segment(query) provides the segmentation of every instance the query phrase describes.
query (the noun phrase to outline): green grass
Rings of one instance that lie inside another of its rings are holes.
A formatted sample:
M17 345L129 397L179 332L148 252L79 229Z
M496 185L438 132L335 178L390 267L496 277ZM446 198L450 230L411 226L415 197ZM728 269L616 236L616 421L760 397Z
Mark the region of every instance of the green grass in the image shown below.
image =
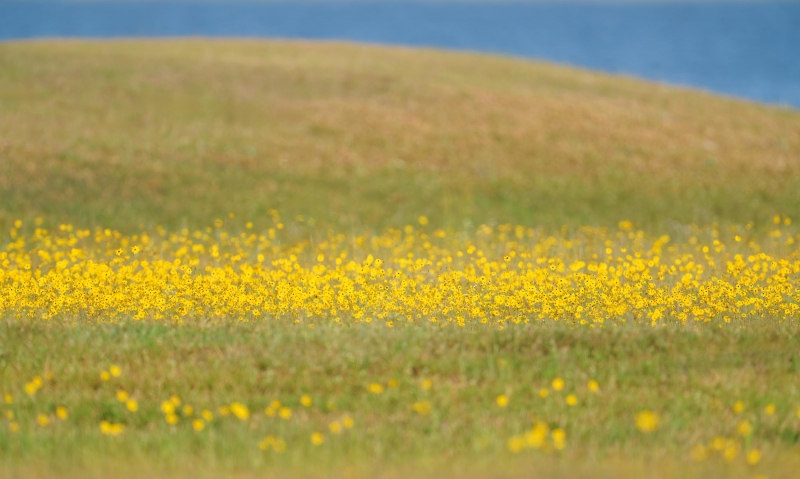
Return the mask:
M302 214L308 227L357 231L403 225L427 214L433 226L468 230L481 223L510 222L552 229L585 225L612 226L626 218L652 232L676 234L686 224L749 223L764 231L775 213L800 219L800 112L553 65L478 55L324 43L183 40L94 42L56 41L0 44L0 228L7 230L15 219L116 228L129 233L156 226L201 228L231 212L258 225L272 207L290 219ZM407 475L472 477L660 477L791 477L798 463L800 349L795 325L768 318L759 328L715 330L625 328L596 331L537 325L497 331L371 327L310 329L286 324L239 324L177 327L158 324L93 325L5 319L0 322L0 392L14 392L13 410L23 429L14 436L0 423L0 476L173 475L400 477ZM756 468L715 459L695 466L688 457L691 447L719 435L733 436L740 417L750 418L765 459ZM172 432L162 420L157 405L174 393L199 409L242 400L250 406L254 417L245 427L232 418L213 421L200 437L184 421ZM562 454L527 453L511 456L506 440L530 427L534 416L567 430L569 447ZM353 414L355 428L315 449L307 438L343 413ZM644 407L662 412L663 427L650 436L635 430L633 414ZM296 411L291 427L266 418L262 408L275 397ZM97 422L124 418L141 429L111 439L100 435ZM283 434L290 446L284 455L265 454L254 445L269 432ZM68 422L36 427L35 417L62 404L71 412ZM131 420L113 395L120 386L139 398L141 411ZM20 392L26 382L47 369L55 375L33 399ZM536 393L556 376L566 379L567 390L543 400ZM103 384L98 374L112 363L122 366L124 376ZM409 409L418 400L430 400L434 413L420 417ZM379 396L367 392L369 382L399 383ZM581 403L572 409L564 404L564 394L575 391ZM589 378L600 382L600 396L585 391ZM742 417L731 412L736 399L748 405ZM313 408L298 406L304 392L315 398ZM507 409L495 405L499 394L511 397ZM424 377L434 381L430 392L419 387ZM778 408L773 417L762 411L770 402Z
M766 324L763 329L690 331L675 329L650 331L634 328L595 331L562 327L530 327L491 332L416 327L388 330L381 325L352 328L249 324L206 327L133 324L98 327L6 323L0 332L5 389L9 378L31 378L47 368L54 376L32 399L18 394L13 408L24 432L0 437L0 449L5 467L49 462L55 467L113 468L120 464L143 464L180 471L197 462L223 470L280 470L303 474L355 466L397 469L412 463L427 471L473 459L479 467L507 461L506 473L538 463L561 470L573 459L603 464L623 457L657 477L662 465L671 465L700 478L710 470L733 475L748 470L724 464L691 466L688 459L692 445L707 443L716 435L735 435L737 422L746 417L755 425L754 444L768 451L770 460L749 472L768 470L795 458L800 422L794 411L800 391L795 380L800 368L797 328ZM195 433L184 419L171 432L158 409L161 402L176 394L199 411L239 400L249 404L253 417L245 426L233 417L215 419L202 434ZM506 450L506 439L529 428L534 417L566 429L570 446L559 461L536 451L513 458ZM664 426L649 437L636 431L631 415L644 405L661 412ZM307 441L312 431L321 431L344 414L352 414L356 426L340 436L329 435L325 444L316 448ZM101 420L124 421L137 430L114 440L101 436L96 426ZM254 446L268 432L286 438L289 447L284 455L266 454ZM41 428L32 424L39 412L51 413L60 404L70 410L69 422ZM262 411L276 398L295 411L290 421L267 418ZM121 387L139 399L140 411L131 415L113 396ZM537 392L559 376L567 383L564 390L541 399ZM121 365L123 375L104 384L98 373L111 364ZM411 412L411 404L427 399L434 411L426 417ZM366 387L374 381L388 388L381 395L370 393ZM577 393L580 403L572 408L563 403L567 393ZM731 411L735 401L743 400L748 407L740 417ZM586 390L590 378L602 384L597 396ZM509 406L501 409L494 401L499 394L509 395ZM310 394L315 403L308 409L298 403L301 395ZM762 411L771 402L778 412L770 417ZM431 390L420 387L424 378L432 381ZM396 389L385 386L396 379Z
M289 217L301 215L340 227L374 228L402 225L425 213L436 224L460 228L467 222L512 222L559 228L563 225L614 225L623 218L659 232L672 224L765 221L777 213L800 218L800 113L575 69L487 56L337 44L200 40L194 41L38 42L0 44L0 188L0 222L43 215L47 220L138 230L140 224L201 227L229 212L255 221L275 207Z

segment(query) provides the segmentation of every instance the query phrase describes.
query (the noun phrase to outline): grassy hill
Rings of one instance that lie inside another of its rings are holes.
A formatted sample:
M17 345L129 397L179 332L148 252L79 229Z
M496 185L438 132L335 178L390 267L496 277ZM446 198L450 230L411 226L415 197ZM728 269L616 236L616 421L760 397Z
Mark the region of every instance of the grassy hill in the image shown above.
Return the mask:
M530 477L533 472L548 477L794 477L800 436L799 327L800 112L566 67L481 55L342 44L268 41L138 40L0 42L0 477L321 477Z
M763 221L777 214L800 217L800 112L754 104L666 86L541 63L479 55L341 44L261 41L154 41L0 43L0 221L41 216L58 222L99 223L129 231L143 225L206 226L209 217L235 213L250 220L263 217L268 209L348 226L397 226L426 213L434 224L461 227L466 222L510 222L551 227L565 225L615 225L624 218L649 229L687 223Z

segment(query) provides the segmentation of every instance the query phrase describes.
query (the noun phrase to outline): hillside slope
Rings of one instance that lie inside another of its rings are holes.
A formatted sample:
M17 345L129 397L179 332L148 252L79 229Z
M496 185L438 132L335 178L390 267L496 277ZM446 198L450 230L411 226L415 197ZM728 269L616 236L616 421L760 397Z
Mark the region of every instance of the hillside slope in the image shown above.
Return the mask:
M800 113L634 80L541 63L479 55L343 44L271 41L139 40L106 42L50 41L0 44L0 222L42 216L55 222L105 225L131 231L144 224L202 226L230 211L255 220L271 208L340 225L375 227L401 224L425 213L434 223L450 226L496 221L551 226L586 224L612 225L627 218L647 228L686 223L767 221L774 213L800 217Z

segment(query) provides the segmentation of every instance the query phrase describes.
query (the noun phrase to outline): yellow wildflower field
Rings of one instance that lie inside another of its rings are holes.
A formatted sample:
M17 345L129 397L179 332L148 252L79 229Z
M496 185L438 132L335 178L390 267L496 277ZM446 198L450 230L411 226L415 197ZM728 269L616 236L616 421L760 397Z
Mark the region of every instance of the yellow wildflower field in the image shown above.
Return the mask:
M472 235L427 227L427 217L419 217L419 224L372 234L350 235L333 232L314 238L286 241L280 213L271 209L271 221L260 234L249 221L238 235L224 229L222 220L204 230L169 232L162 228L129 236L107 229L78 229L62 224L55 232L36 227L29 235L21 234L22 222L17 221L0 256L0 314L24 320L58 318L74 321L115 322L124 319L165 321L177 323L229 320L250 321L287 321L312 327L321 321L344 325L377 322L391 328L417 323L439 326L504 328L522 324L553 321L588 327L618 327L625 324L748 327L772 320L794 321L800 310L800 254L795 246L799 238L788 218L774 217L775 228L765 240L752 240L747 228L691 228L679 243L667 235L651 237L624 220L617 230L588 228L552 233L517 225L479 226Z

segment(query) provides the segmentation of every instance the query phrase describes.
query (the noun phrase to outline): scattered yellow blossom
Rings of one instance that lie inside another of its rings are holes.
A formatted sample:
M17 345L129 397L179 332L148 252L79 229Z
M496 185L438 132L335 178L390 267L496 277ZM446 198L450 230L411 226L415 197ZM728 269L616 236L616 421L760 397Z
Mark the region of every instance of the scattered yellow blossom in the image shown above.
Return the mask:
M427 415L431 413L432 409L430 402L426 401L419 401L412 404L412 410L416 412L421 415Z
M112 423L108 421L101 421L100 426L100 430L103 435L113 436L117 436L123 433L125 429L124 424L118 423Z
M319 432L313 432L310 439L312 444L316 446L321 445L325 440L325 438L323 434Z
M345 416L342 420L342 425L347 429L351 429L354 425L354 419L350 416Z
M233 402L230 406L230 410L233 415L239 419L243 421L249 419L250 413L248 407L241 403L237 402Z
M637 429L643 432L648 433L655 431L659 427L660 419L658 415L654 412L647 410L645 410L640 412L636 415L635 422Z
M751 434L752 430L752 426L749 421L745 420L742 420L737 426L737 433L741 436L748 436Z
M279 417L286 420L290 419L292 416L292 412L290 408L284 406L279 409L278 412Z
M761 451L758 449L753 449L749 451L748 451L746 455L746 462L751 465L755 465L759 463L761 460Z
M541 398L547 398L549 395L549 390L546 388L541 388L538 393Z

